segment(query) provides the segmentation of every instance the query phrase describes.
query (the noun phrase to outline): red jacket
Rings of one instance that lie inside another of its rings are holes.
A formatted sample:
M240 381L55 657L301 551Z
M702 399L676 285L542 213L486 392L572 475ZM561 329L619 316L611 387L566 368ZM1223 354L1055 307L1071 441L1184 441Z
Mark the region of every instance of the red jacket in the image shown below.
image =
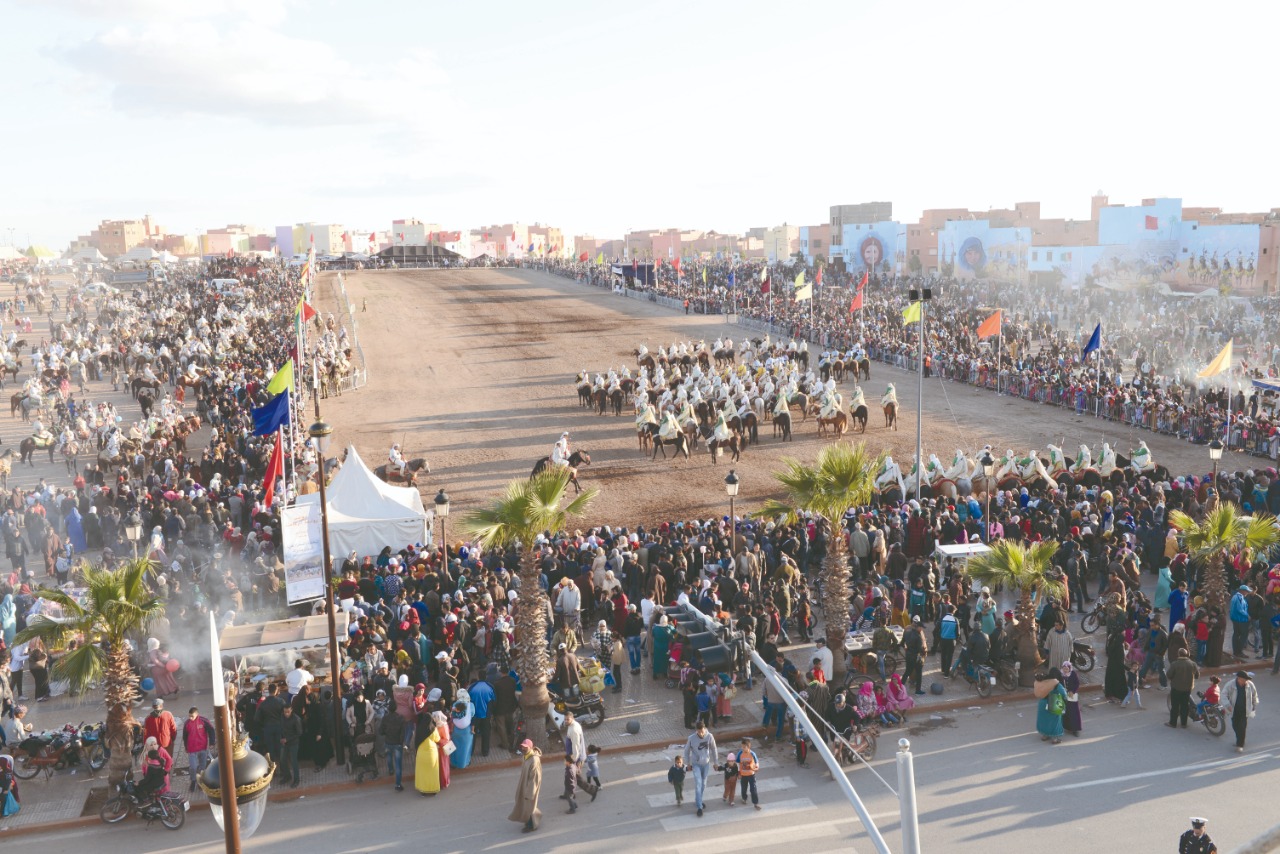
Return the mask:
M202 716L198 716L193 720L189 718L183 723L183 736L184 748L187 753L209 750L211 743L212 723Z
M147 737L155 737L159 745L167 750L172 746L177 735L177 727L172 714L165 710L161 710L158 715L154 711L148 714L144 721L144 732Z

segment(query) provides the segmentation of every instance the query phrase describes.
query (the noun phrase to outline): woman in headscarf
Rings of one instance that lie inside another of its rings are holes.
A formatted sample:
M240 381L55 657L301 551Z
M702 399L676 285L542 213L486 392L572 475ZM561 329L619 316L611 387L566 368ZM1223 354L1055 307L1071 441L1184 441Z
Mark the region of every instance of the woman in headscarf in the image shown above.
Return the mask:
M879 714L878 702L875 696L873 683L869 680L861 683L857 697L855 710L862 723L873 723L877 722Z
M146 738L141 755L142 766L139 770L138 779L141 779L145 772L146 759L153 750L157 751L165 771L163 786L157 791L164 792L168 790L170 782L169 773L172 769L173 759L169 751L159 745L155 736Z
M147 661L154 684L155 696L162 698L175 695L179 692L179 686L173 674L167 668L170 657L157 638L152 637L147 640Z
M442 752L438 749L441 739L438 729L429 723L420 728L427 733L416 754L415 767L415 789L423 795L435 795L441 790L441 762Z
M1047 633L1045 643L1048 653L1047 662L1069 660L1072 654L1074 639L1072 634L1067 628L1065 620L1060 617L1056 622L1054 628Z
M899 674L895 672L890 676L890 680L886 691L887 703L889 711L899 716L904 723L906 719L906 712L914 707L914 700L903 683Z
M65 519L67 538L74 549L75 553L83 553L87 551L88 547L84 529L82 517L77 507L73 506Z
M1082 730L1082 718L1078 692L1080 687L1080 677L1069 660L1064 660L1061 666L1061 671L1063 678L1063 686L1066 691L1066 710L1062 718L1062 723L1064 730L1077 738Z
M1126 644L1123 630L1114 630L1108 633L1106 644L1107 661L1104 678L1104 696L1109 702L1118 703L1124 700L1129 691L1125 663Z
M669 644L675 630L670 626L668 617L662 613L652 631L653 648L652 653L652 670L654 679L663 678L667 676L669 660Z
M318 694L308 693L304 725L304 740L309 745L311 758L317 770L323 770L334 755L331 720L332 696L326 689L323 693L328 695L327 699Z
M450 781L450 774L451 766L449 749L445 746L451 743L448 718L443 711L434 711L431 716L434 727L433 731L438 737L435 743L435 748L438 754L439 776L439 786L441 790L448 788Z
M7 755L0 755L0 817L7 817L17 812L8 808L8 798L11 794L15 802L20 806L20 798L17 778L13 772L14 767L12 757Z
M1062 674L1056 667L1043 677L1038 677L1035 682L1033 692L1038 701L1036 728L1043 741L1051 741L1055 744L1060 743L1064 728L1064 715L1066 699L1066 691L1062 683Z
M13 648L16 631L16 617L17 611L15 601L12 593L6 593L0 601L0 634L3 638L5 649Z
M522 763L514 807L508 819L523 824L522 832L531 832L536 830L540 824L541 812L538 806L542 773L541 764L541 751L534 746L531 740L525 739L520 746Z
M1172 572L1169 564L1159 567L1158 578L1153 604L1154 608L1163 612L1169 610L1169 598L1172 588Z
M460 687L451 713L452 723L452 739L457 748L448 758L449 763L459 768L466 768L470 763L473 747L473 736L472 727L475 709L469 698L469 693Z

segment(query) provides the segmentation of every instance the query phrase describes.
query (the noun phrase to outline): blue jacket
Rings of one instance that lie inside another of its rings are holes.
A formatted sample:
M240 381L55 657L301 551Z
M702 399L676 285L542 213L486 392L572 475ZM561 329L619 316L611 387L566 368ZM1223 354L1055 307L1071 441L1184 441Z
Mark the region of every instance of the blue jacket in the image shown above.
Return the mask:
M1247 601L1242 592L1238 592L1233 595L1230 605L1230 621L1248 623L1250 618Z
M488 706L495 697L495 692L491 685L486 681L481 680L473 684L469 690L469 695L475 710L474 717L478 719L488 719Z

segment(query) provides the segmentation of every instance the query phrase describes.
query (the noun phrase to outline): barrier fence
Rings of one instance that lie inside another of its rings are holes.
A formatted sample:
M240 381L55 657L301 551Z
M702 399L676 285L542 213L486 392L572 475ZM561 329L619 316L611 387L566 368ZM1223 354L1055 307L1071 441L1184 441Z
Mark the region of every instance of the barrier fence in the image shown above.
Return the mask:
M340 384L342 390L353 391L367 384L367 364L360 341L357 322L353 306L349 299L345 286L343 274L339 272L332 278L335 283L333 290L334 296L344 315L343 324L349 329L353 352L358 362L358 367L354 366L349 375L343 378Z

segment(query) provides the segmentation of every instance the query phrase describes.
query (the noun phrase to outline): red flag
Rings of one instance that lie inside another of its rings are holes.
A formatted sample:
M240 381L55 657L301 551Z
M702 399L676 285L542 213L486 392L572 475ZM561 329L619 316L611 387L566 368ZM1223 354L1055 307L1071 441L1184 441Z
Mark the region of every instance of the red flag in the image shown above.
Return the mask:
M283 476L283 462L281 434L277 429L274 447L264 478L264 505L269 508L273 501L276 480Z
M770 280L769 275L767 269L764 273L764 277L762 281L761 288L761 294L769 293L770 289Z
M405 234L403 232L399 235L402 242L404 242L405 238Z
M314 245L315 241L315 237L314 232L309 235L309 241L311 245Z
M234 256L233 250L229 249L228 250L226 254L226 258L230 259Z
M511 234L511 242L516 242L516 234L514 230Z
M376 242L376 238L375 233L370 233L369 236L368 241L371 245L372 244Z
M674 268L678 277L681 271L680 268L680 259L678 256L674 259L673 264Z
M985 320L980 325L977 330L977 336L980 340L1000 334L1002 327L1002 311L998 308L994 313Z
M859 291L866 287L869 281L869 271L864 271L864 274L858 286Z
M433 242L434 232L429 232L427 239L427 243L429 244Z
M304 323L317 315L317 311L304 301L301 304L302 319Z
M1145 226L1146 230L1158 230L1158 217L1149 215L1145 217Z
M589 260L589 253L585 251L579 254L578 259L581 262L585 262Z
M850 307L850 314L859 311L863 306L863 291L860 287L856 292Z
M816 272L815 283L817 287L821 287L822 283L822 268L819 266Z
M348 239L348 233L344 231L342 234L342 240L345 241Z
M483 238L484 242L488 242L490 239L490 233L486 231Z

